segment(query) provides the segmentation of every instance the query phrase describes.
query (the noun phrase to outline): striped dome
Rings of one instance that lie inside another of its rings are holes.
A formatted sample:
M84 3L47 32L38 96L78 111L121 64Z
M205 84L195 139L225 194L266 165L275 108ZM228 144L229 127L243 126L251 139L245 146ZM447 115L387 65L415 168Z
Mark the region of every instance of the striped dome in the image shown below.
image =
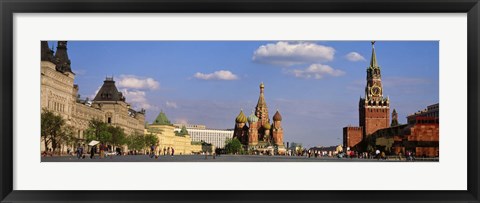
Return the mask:
M247 118L245 114L244 114L242 110L241 110L239 114L236 118L235 121L238 123L245 123L247 122Z
M258 122L259 118L255 116L253 112L252 113L247 119L249 123L253 123Z

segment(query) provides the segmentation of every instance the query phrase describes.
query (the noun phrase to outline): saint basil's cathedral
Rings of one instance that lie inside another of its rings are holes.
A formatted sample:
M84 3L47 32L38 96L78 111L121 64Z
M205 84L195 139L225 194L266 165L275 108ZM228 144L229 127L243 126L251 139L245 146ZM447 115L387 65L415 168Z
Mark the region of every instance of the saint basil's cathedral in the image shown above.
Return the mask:
M265 100L264 93L265 86L262 82L260 85L260 95L254 111L247 117L241 110L235 121L234 133L233 137L238 139L249 151L254 151L271 153L273 149L277 154L284 154L286 150L283 143L283 129L281 124L282 118L278 110L276 112L272 118L273 122L271 123L268 112L268 108Z

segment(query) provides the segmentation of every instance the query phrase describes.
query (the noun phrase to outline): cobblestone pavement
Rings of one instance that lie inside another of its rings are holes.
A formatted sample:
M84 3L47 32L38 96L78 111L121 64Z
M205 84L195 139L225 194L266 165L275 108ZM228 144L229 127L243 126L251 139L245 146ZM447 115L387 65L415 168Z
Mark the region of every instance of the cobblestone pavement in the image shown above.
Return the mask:
M324 157L318 158L310 157L312 158L293 156L282 156L238 155L224 155L216 156L215 159L211 156L206 157L203 155L185 155L165 156L161 156L157 159L151 158L147 155L112 156L101 159L97 156L91 160L87 154L85 159L78 159L74 156L63 156L41 157L41 162L400 162L407 162L404 160L400 160L396 159L386 160L369 159L345 158ZM428 160L437 162L439 160Z

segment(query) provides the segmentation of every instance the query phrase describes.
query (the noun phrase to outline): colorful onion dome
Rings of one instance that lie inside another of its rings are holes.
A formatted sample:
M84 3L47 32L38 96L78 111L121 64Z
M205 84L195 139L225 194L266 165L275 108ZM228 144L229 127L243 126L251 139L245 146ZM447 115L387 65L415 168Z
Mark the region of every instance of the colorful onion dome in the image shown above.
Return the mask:
M269 122L265 122L267 123L264 123L263 128L267 130L270 130L271 128L271 124L270 126Z
M273 120L276 121L282 121L282 118L278 110L277 110L273 117Z
M247 119L249 123L253 123L258 122L259 118L256 116L255 115L252 110L252 113Z
M237 117L236 117L235 121L238 123L245 123L247 122L247 118L245 114L244 115L243 111L242 109Z

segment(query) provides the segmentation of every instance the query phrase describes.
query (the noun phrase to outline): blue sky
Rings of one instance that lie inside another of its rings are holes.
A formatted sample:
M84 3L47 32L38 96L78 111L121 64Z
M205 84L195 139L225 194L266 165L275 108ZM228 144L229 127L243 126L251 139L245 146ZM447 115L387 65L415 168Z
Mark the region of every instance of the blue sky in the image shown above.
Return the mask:
M81 97L93 98L106 76L114 76L118 89L124 93L128 102L138 109L144 107L147 111L146 117L149 124L162 109L172 122L186 122L194 124L203 124L211 128L225 129L234 127L234 120L241 108L248 116L254 108L258 99L260 82L265 82L265 94L270 116L278 109L283 116L284 141L303 143L304 146L328 146L341 143L342 127L349 125L358 125L358 100L364 93L366 70L370 60L372 50L370 41L69 41L68 51L72 64L72 69L76 74L75 83L79 85ZM384 96L390 96L391 111L395 108L399 114L400 123L406 123L406 116L439 101L439 43L435 41L377 41L375 45L378 62L381 68Z

